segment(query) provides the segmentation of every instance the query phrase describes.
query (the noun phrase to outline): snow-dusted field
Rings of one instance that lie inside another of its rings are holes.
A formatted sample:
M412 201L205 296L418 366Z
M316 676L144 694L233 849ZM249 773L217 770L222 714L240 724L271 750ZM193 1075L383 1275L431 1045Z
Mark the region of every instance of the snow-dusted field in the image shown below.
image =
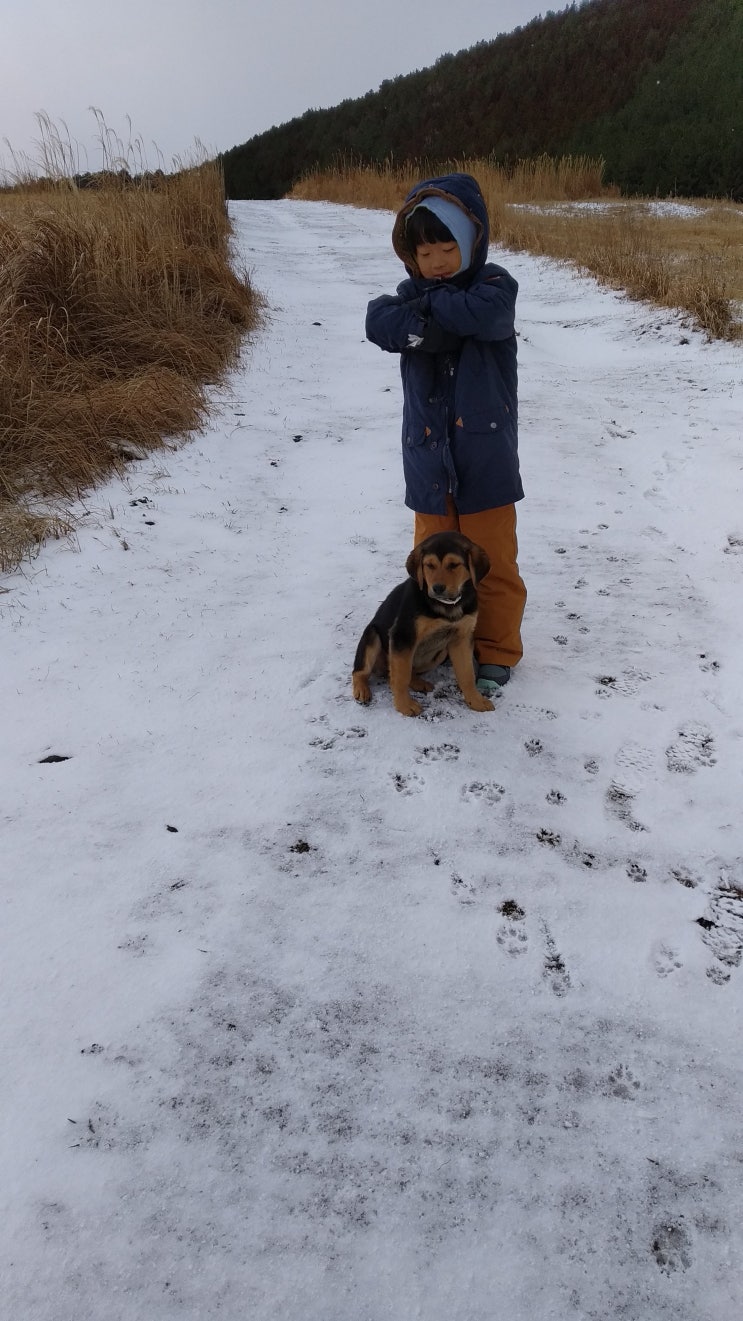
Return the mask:
M353 704L349 674L357 638L381 597L402 577L412 520L402 503L397 362L363 340L365 302L400 279L386 214L283 201L234 205L237 246L271 308L208 432L183 449L141 463L88 499L77 546L53 545L2 585L2 1148L2 1309L14 1321L633 1321L739 1321L743 1311L743 967L741 596L743 588L743 356L545 261L493 252L518 277L524 501L520 508L521 569L529 587L525 658L490 715L470 713L445 672L418 721L397 716L383 687L368 710Z

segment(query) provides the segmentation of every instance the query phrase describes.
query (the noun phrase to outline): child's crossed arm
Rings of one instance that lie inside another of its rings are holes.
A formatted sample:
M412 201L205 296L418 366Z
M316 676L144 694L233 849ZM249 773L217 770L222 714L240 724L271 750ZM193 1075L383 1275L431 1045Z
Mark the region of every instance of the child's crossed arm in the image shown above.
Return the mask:
M504 271L493 274L464 290L446 282L434 287L428 292L431 318L444 330L463 338L470 337L486 341L495 341L509 338L515 331L515 306L518 283Z
M411 349L432 353L457 351L461 344L461 335L446 329L430 314L428 293L407 300L399 295L383 295L369 303L366 320L366 335L369 340L388 352L400 352Z

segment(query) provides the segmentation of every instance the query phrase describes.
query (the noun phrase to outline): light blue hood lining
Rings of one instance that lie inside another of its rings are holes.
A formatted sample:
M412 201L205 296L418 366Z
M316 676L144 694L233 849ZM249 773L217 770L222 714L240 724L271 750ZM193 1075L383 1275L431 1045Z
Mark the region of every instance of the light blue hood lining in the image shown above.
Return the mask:
M460 205L439 196L426 196L408 215L422 208L431 212L445 225L459 246L462 261L456 274L460 274L469 268L476 236L476 228Z

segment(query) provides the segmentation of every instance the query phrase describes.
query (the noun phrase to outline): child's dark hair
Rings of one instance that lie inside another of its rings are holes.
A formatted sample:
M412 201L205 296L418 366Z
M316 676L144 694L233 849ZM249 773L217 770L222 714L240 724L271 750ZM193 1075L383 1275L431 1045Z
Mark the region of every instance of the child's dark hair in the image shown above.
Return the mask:
M408 216L405 226L405 235L407 243L413 252L420 246L438 242L451 242L455 241L451 232L445 224L431 211L421 204Z

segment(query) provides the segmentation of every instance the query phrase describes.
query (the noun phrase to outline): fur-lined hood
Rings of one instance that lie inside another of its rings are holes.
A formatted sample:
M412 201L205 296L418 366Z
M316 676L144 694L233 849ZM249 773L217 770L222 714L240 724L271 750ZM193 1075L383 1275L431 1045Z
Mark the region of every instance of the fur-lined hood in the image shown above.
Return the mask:
M426 197L437 196L459 205L475 226L476 234L471 260L465 271L453 278L453 282L468 283L486 262L489 244L489 226L487 210L479 185L473 176L463 173L454 173L419 182L408 195L394 222L392 237L393 248L413 278L420 279L420 272L415 261L415 255L406 241L406 219L415 207L425 202Z

